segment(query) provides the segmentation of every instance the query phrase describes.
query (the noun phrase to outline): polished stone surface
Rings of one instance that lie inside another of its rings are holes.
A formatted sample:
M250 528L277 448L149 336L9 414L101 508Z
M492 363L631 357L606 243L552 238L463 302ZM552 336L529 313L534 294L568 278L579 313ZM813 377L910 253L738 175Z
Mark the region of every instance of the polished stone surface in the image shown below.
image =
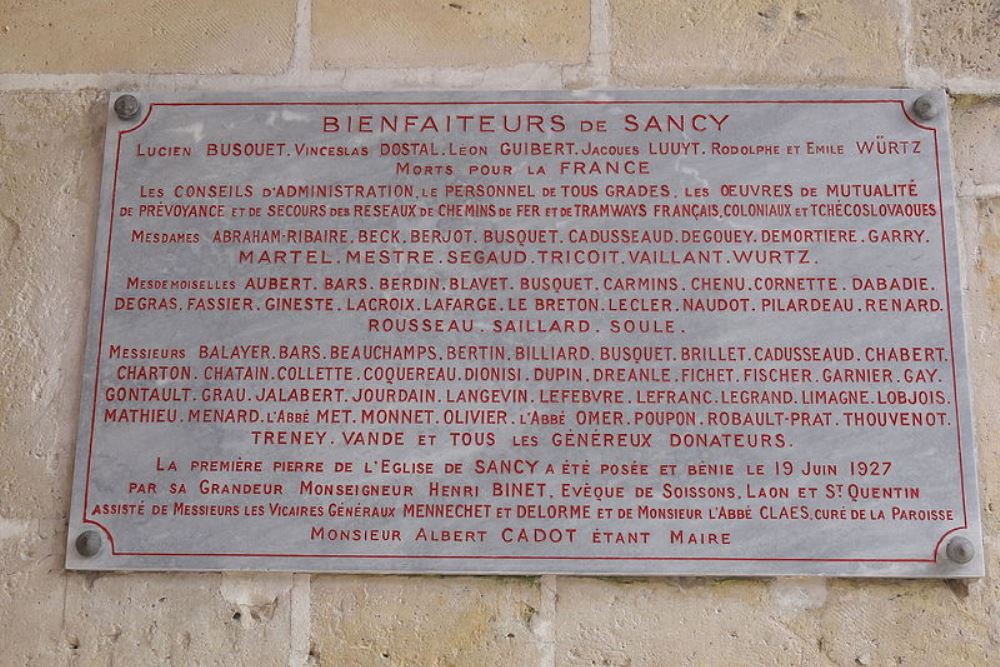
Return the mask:
M945 117L917 122L909 113L918 91L685 93L304 95L149 98L135 121L109 120L71 524L69 567L86 569L291 569L296 570L652 574L815 574L974 577L982 567ZM965 565L946 563L942 543L956 534L969 538L977 554ZM104 548L91 558L73 551L82 530L104 534ZM451 505L472 518L430 519L413 515ZM407 331L385 333L385 320L404 320ZM367 438L404 444L356 444L352 432ZM330 186L325 192L280 189L303 185ZM364 359L338 358L360 345ZM398 131L377 133L383 116ZM168 359L134 359L165 349Z

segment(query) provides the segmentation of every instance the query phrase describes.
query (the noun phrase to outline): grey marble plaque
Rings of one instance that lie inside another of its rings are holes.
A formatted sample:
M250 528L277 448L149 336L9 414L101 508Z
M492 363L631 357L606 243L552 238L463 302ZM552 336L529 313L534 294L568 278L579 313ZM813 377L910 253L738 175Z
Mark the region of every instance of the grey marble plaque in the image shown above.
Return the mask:
M921 91L771 91L137 95L141 111L127 122L109 113L66 566L77 569L248 570L650 575L802 575L974 577L983 569L945 97L929 93L939 113L926 120L912 108Z

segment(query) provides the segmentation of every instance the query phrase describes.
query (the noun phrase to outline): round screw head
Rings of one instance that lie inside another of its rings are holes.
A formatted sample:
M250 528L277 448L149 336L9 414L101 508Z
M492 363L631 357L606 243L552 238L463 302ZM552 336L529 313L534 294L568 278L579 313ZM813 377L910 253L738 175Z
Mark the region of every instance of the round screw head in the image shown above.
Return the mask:
M122 120L129 120L133 118L139 113L140 107L139 101L136 97L130 94L125 94L118 97L115 101L114 106L114 110L117 116Z
M936 117L940 112L940 108L936 99L929 94L925 94L913 102L912 109L916 116L922 120L928 121Z
M77 538L75 542L75 546L78 553L85 557L92 557L98 554L102 547L102 539L100 533L94 530L84 530Z
M946 555L949 560L958 564L965 564L970 562L975 557L975 550L971 541L964 537L958 536L951 539L948 543L946 549Z

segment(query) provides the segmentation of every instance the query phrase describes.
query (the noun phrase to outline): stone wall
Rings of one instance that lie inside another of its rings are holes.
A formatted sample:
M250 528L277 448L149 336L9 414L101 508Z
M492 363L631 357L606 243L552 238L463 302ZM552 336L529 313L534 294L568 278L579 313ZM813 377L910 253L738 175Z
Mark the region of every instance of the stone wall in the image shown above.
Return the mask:
M1000 2L994 0L194 0L4 0L0 13L0 463L0 665L382 665L391 666L776 665L1000 665L1000 578L995 561L1000 545L1000 363ZM64 548L107 95L118 89L166 91L314 88L326 90L631 88L690 86L941 86L950 90L970 352L989 575L974 582L795 579L657 579L350 576L291 574L83 574L64 571Z

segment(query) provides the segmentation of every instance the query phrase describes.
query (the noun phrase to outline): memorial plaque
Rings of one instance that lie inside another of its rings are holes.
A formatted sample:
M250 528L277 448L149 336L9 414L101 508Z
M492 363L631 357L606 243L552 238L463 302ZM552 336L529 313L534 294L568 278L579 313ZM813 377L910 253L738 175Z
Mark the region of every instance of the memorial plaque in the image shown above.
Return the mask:
M68 567L82 569L219 569L463 573L689 574L971 577L983 572L945 97L941 92L885 91L765 91L152 95L118 98L109 116L69 535Z

